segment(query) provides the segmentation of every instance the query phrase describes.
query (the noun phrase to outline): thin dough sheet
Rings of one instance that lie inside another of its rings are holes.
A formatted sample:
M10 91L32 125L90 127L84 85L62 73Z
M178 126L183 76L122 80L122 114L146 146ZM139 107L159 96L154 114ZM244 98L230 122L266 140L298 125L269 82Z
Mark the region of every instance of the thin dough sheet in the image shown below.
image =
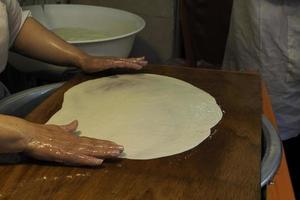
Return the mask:
M139 74L135 75L119 75L92 80L77 85L66 92L64 98L62 109L55 114L47 123L64 124L76 119L80 122L78 129L81 133L81 136L86 136L101 139L110 140L120 144L124 145L125 149L123 157L130 159L151 159L174 155L191 149L198 145L210 135L210 129L218 123L222 117L222 112L220 108L213 97L206 92L186 82L170 77L151 74Z

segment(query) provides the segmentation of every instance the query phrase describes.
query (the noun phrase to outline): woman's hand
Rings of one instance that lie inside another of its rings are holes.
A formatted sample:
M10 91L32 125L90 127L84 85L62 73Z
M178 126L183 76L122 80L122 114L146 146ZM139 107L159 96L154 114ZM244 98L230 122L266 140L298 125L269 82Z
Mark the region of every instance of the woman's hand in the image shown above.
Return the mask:
M84 71L88 73L91 73L113 68L129 68L138 70L139 69L148 64L148 63L145 59L145 57L135 58L125 58L105 57L97 57L93 56L85 55L85 57L80 60L80 62L79 67Z
M117 157L123 152L123 147L112 142L108 141L76 136L74 133L78 125L78 121L74 121L69 124L60 126L56 125L44 125L32 123L18 118L0 115L0 144L3 144L0 148L0 153L13 153L22 152L34 158L41 160L53 161L70 165L78 165L95 166L102 165L103 159Z

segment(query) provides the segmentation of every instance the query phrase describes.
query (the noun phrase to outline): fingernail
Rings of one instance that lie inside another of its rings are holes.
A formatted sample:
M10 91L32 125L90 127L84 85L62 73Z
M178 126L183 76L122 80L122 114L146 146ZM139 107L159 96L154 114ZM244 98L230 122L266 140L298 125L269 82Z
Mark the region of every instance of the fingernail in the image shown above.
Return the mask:
M124 150L124 146L120 145L117 147L118 149L123 151Z
M97 159L96 160L95 159L96 165L100 165L104 162L103 161L102 159Z
M117 156L120 155L121 152L118 150L113 150L115 151L111 151L109 154L113 156Z

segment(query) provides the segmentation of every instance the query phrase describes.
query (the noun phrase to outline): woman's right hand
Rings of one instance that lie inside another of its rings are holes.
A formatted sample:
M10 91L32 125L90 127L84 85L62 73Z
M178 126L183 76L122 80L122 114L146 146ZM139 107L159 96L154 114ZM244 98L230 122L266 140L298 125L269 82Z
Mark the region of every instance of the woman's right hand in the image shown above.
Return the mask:
M101 165L105 158L114 158L119 156L123 150L123 146L117 144L109 141L96 139L85 137L80 137L74 134L77 128L78 124L76 120L66 125L45 125L32 123L18 118L5 116L1 115L0 118L0 144L5 144L0 148L0 152L5 153L10 153L23 152L32 157L37 159L57 162L69 165L75 165L96 166ZM6 125L1 125L3 122Z

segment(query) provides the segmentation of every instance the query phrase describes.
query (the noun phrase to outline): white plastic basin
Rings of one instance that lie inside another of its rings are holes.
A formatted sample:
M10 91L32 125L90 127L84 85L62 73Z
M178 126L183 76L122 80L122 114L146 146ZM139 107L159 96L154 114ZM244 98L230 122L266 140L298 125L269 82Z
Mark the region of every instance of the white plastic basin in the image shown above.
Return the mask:
M121 10L96 6L63 4L53 5L49 4L44 6L44 12L40 5L30 6L24 7L25 10L31 10L32 16L44 25L49 29L64 28L64 27L73 28L82 28L102 32L108 35L107 37L93 40L69 41L68 42L77 46L89 54L99 56L107 56L128 57L133 45L136 34L142 30L145 26L145 21L140 17L134 14ZM36 60L30 59L19 54L14 53L10 53L9 59L9 63L19 70L26 72L39 72L52 74L56 75L64 72L67 68L65 67L50 65Z

